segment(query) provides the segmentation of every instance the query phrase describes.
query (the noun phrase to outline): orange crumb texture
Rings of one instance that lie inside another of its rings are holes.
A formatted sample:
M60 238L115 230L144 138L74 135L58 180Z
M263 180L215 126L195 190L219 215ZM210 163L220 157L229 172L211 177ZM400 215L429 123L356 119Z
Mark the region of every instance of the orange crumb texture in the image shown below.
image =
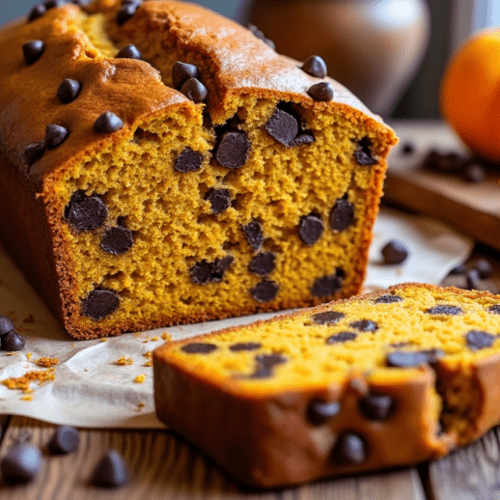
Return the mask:
M134 380L135 383L137 383L141 384L145 382L146 376L145 374L139 374Z
M133 360L131 357L127 358L126 359L125 355L121 355L123 356L116 361L115 360L115 364L120 365L131 365L133 364Z
M36 371L31 371L27 372L24 376L20 377L13 377L2 380L1 383L7 387L12 390L16 389L21 390L25 393L29 393L33 392L29 385L33 382L38 381L40 385L46 382L55 380L56 376L55 372L55 368L50 368L46 370Z
M53 366L55 366L59 364L59 359L55 357L53 358L46 357L42 357L37 360L33 361L37 366L49 368Z

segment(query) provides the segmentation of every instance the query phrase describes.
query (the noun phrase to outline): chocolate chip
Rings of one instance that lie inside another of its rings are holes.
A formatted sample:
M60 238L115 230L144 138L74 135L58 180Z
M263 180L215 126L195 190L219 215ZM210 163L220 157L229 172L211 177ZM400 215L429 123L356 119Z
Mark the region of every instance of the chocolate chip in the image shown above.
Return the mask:
M68 204L65 209L65 219L77 232L87 232L95 230L103 225L107 217L107 208L104 202L96 195L87 196L83 191L76 191L72 196Z
M106 252L113 255L122 255L132 248L134 242L133 238L132 231L122 226L108 228L100 244L101 249Z
M219 163L226 168L235 169L239 168L247 162L251 145L251 144L246 133L242 131L229 131L224 134L217 149L215 156Z
M403 301L402 297L401 297L397 295L382 295L375 300L375 304L388 304L401 302Z
M250 292L253 298L258 301L263 303L268 302L274 300L279 290L279 286L274 281L264 280L256 285Z
M110 133L115 132L121 129L124 124L122 120L115 114L111 112L107 111L98 117L94 124L94 131L98 133Z
M47 447L52 454L66 454L74 451L78 448L80 441L80 436L78 430L70 426L58 426L55 430L51 440L48 442Z
M41 17L45 14L46 10L46 7L42 4L36 4L30 11L28 17L28 22L34 21L35 20Z
M452 269L449 274L452 275L463 275L467 274L468 269L467 268L464 264L461 264Z
M434 364L438 359L444 355L443 352L438 349L430 349L428 350L412 352L395 351L387 355L386 360L388 367L399 367L403 368L420 366L424 364Z
M364 319L357 321L351 322L349 326L358 330L358 331L365 332L373 332L377 331L379 327L377 323L371 320Z
M81 314L84 316L96 321L104 318L110 315L119 307L120 301L118 294L114 290L97 289L90 292L85 299L82 300L81 307Z
M478 271L481 279L487 279L491 277L493 272L493 269L491 263L487 260L483 258L484 259L479 259L474 265L473 267Z
M267 45L274 50L276 49L275 45L273 41L265 37L264 33L260 30L254 25L252 24L248 24L247 27L254 35L255 36L262 41Z
M0 316L0 336L2 336L9 332L13 330L15 330L15 326L11 319L5 316L1 315Z
M334 96L334 90L332 86L329 82L321 82L311 86L308 91L309 96L313 98L316 101L331 101Z
M285 357L279 354L260 354L255 357L256 365L254 372L249 378L267 378L272 376L275 366L285 363L287 360Z
M200 103L204 101L208 93L207 89L198 79L194 78L190 78L181 86L180 92L184 94L187 98L191 100L195 103Z
M221 259L217 259L213 262L207 262L205 259L197 263L192 267L190 272L192 281L197 284L203 284L222 281L225 272L234 261L234 257L228 255Z
M231 203L231 198L230 193L228 189L211 189L205 194L205 199L209 201L211 205L211 209L212 213L217 214L223 213L228 209Z
M253 220L242 228L248 242L251 247L255 252L259 251L262 246L264 241L264 237L262 225L258 220Z
M78 81L71 79L67 78L61 82L58 88L57 95L62 103L70 103L74 101L78 96L81 90L82 86Z
M427 314L436 315L458 315L463 313L463 310L459 307L458 306L446 305L442 304L444 305L438 305L428 309L425 311Z
M66 4L67 2L67 0L45 0L43 3L47 10L51 10L49 9L60 7Z
M45 46L42 40L33 40L24 44L22 48L25 60L28 65L32 65L40 58L44 51Z
M138 4L134 3L129 3L122 6L118 12L116 17L116 21L119 26L121 26L130 19L134 16L139 6Z
M287 147L291 147L299 131L299 124L297 119L291 114L277 107L270 118L265 125L265 131L278 142Z
M301 218L299 225L299 235L302 241L308 245L311 246L319 240L324 230L324 226L321 218L312 214Z
M407 142L402 145L401 152L404 155L411 155L415 152L415 148L414 144L410 142Z
M481 281L479 272L475 269L472 269L467 272L466 277L466 288L469 290L478 290L482 287L480 283Z
M99 462L93 472L93 482L98 486L112 488L122 486L128 482L130 478L130 474L127 466L122 456L116 451L116 450L110 449Z
M124 58L129 59L142 60L142 55L138 48L135 45L129 44L120 49L120 50L116 56L116 58Z
M364 166L369 166L377 164L378 162L373 156L371 149L371 143L368 137L364 137L364 138L357 142L356 148L354 156L358 164Z
M25 149L23 153L23 161L30 167L37 161L42 157L46 149L45 143L35 143L28 145Z
M341 312L333 311L326 311L326 312L314 314L311 318L314 323L321 325L331 325L335 324L344 318L345 318L345 314Z
M354 205L345 198L342 198L337 200L330 214L330 226L333 231L337 232L341 232L351 226L354 222Z
M327 67L325 61L321 57L313 55L306 59L302 65L301 69L311 76L319 78L325 78L327 74Z
M193 78L199 78L199 70L195 65L181 62L175 62L172 68L172 77L173 87L176 89L180 89L185 82Z
M25 340L23 336L15 330L12 330L7 333L1 337L1 350L8 351L15 351L22 350L25 345Z
M389 242L382 248L381 253L383 258L384 264L392 265L393 264L401 264L408 258L409 252L405 245L401 241L397 240L393 240Z
M462 175L463 175L464 180L470 183L476 183L485 182L487 175L484 166L477 162L473 162L466 165L464 170Z
M442 173L454 173L462 171L466 162L462 156L455 152L449 153L441 153L435 150L431 150L423 162L424 168Z
M351 432L345 432L339 436L334 448L332 457L335 462L340 465L354 465L363 463L367 457L367 448L362 437L355 433Z
M184 173L194 171L196 171L200 169L203 161L203 157L201 153L195 151L189 147L186 147L180 154L175 163L174 168L177 171Z
M307 417L313 426L318 426L326 423L332 419L337 416L341 409L341 406L339 402L327 402L320 400L313 400L309 405L307 409Z
M62 144L65 141L69 134L68 130L64 127L59 125L51 124L46 127L45 143L48 148L55 148Z
M291 146L298 146L307 145L311 144L315 142L315 137L312 132L308 131L306 131L300 134L292 141Z
M276 255L271 252L263 252L265 253L260 253L253 258L249 265L249 269L251 272L261 276L266 276L272 272L275 268Z
M3 480L9 483L27 483L34 479L38 472L41 464L42 455L39 448L29 444L23 443L12 446L6 455L2 460L0 464L0 468Z
M181 347L182 351L189 354L208 354L216 350L217 346L213 344L207 343L190 343L192 344L187 344Z
M489 312L492 314L500 314L500 304L494 304L488 308L488 312Z
M394 398L390 396L371 393L360 399L359 404L360 411L367 419L375 421L385 421L393 414L395 407L395 402Z
M467 333L465 337L467 346L473 351L477 351L482 349L491 347L496 339L496 336L484 331L472 330Z
M333 295L342 288L342 278L338 274L334 275L328 276L316 279L313 285L312 290L312 295L321 298L328 297Z
M355 340L357 338L358 334L353 332L347 331L343 331L331 336L326 339L326 344L330 344L328 345L342 343Z
M249 351L260 349L262 347L262 343L248 342L246 343L237 343L230 346L229 348L232 352Z

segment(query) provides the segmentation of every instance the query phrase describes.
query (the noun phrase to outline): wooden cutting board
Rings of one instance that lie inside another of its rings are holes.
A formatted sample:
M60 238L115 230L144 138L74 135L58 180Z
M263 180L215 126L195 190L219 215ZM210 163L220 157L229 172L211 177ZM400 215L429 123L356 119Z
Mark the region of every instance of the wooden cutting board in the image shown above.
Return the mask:
M389 155L389 165L383 200L423 213L434 216L469 234L478 240L500 250L500 171L489 171L487 180L480 183L469 183L456 175L431 172L422 168L422 162L432 148L444 153L453 151L467 154L467 151L455 134L442 121L398 121L390 123L400 138L400 142ZM404 154L403 149L406 144L411 144L414 148L413 154Z

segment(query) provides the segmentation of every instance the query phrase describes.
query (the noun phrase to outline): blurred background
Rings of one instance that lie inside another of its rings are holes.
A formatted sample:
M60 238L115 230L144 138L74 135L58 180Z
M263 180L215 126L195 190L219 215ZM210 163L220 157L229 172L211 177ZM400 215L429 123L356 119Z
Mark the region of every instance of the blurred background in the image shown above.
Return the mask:
M400 118L439 118L439 85L445 65L452 51L472 32L481 28L500 24L500 2L492 0L201 0L197 2L244 23L251 21L276 43L278 51L302 59L315 52L327 60L330 75L346 85L374 110L385 117ZM0 19L2 23L26 14L33 4L33 0L1 0Z

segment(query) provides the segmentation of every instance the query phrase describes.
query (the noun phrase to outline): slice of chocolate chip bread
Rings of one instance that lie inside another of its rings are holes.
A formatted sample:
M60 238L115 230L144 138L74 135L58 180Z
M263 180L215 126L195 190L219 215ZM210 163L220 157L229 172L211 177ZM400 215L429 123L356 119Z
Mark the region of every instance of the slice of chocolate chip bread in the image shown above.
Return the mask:
M385 291L331 303L276 318L164 345L156 350L153 357L156 408L159 418L197 446L233 476L244 483L266 487L290 485L332 475L339 475L410 464L442 456L458 445L469 443L500 421L500 295L407 283Z
M0 238L72 336L86 338L160 326L313 304L358 293L362 282L389 149L396 141L395 134L343 87L326 77L326 67L318 56L298 63L275 53L257 29L249 30L196 5L171 1L130 1L102 0L85 7L62 1L36 5L26 19L5 28L0 34L0 184L2 191Z

